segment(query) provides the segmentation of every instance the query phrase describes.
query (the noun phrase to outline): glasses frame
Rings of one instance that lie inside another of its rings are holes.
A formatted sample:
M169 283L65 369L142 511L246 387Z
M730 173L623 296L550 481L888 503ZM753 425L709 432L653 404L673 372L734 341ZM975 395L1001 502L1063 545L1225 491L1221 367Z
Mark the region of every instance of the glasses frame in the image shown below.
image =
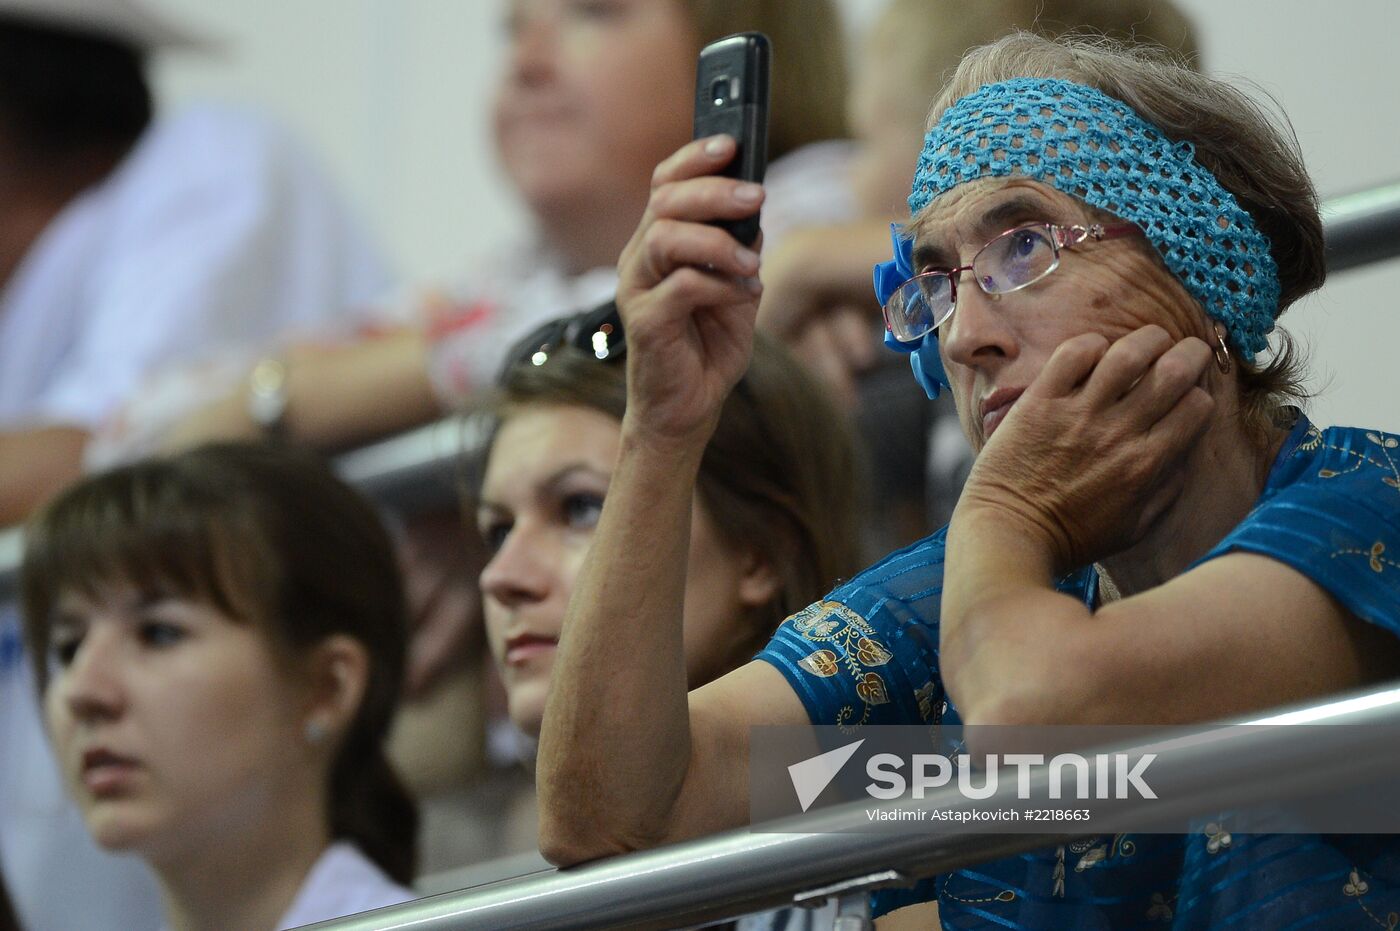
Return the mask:
M1053 259L1044 271L1030 280L1003 290L989 291L983 283L974 276L979 288L988 294L1008 294L1024 289L1045 279L1059 267L1061 250L1070 249L1091 240L1096 242L1141 233L1137 226L1129 223L1119 224L1059 225L1046 222L1033 222L1019 225L1005 230L988 240L966 265L928 270L908 278L897 287L882 308L886 329L900 342L913 342L936 330L951 317L956 309L958 277L963 272L971 271L988 248L1009 235L1025 230L1040 230L1046 232L1054 253ZM926 330L914 333L902 324L896 329L890 309L896 298L912 287L919 298L925 297L924 282L941 278L947 279L949 291L948 310ZM901 336L899 330L904 330L911 335Z

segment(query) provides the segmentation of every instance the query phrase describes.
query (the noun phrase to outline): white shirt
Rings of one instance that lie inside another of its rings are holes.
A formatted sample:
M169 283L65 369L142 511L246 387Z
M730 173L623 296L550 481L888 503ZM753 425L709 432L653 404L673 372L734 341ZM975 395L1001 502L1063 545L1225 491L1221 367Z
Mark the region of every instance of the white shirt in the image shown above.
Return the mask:
M0 429L58 423L90 428L135 389L147 371L235 343L263 346L284 328L323 329L376 302L390 282L382 261L353 225L343 205L306 155L282 133L256 117L220 108L198 108L155 123L110 177L69 204L45 229L0 292ZM30 670L20 656L18 623L11 606L0 605L0 865L22 926L31 931L73 931L157 926L160 912L154 882L138 859L108 855L93 845L75 808L67 801L39 720Z
M50 222L0 291L0 430L55 423L91 428L134 390L147 371L233 343L264 344L284 330L321 328L382 296L390 281L380 258L352 223L340 201L301 149L267 123L238 111L208 107L191 109L153 125L108 179L75 198Z
M353 843L341 840L334 843L322 854L308 875L292 904L277 925L277 929L289 929L402 903L418 897L414 891L396 883L365 856Z
M342 840L334 842L323 852L307 875L291 905L277 923L275 931L283 931L403 903L418 897L414 891L396 883L363 854L354 843ZM168 925L161 925L162 931L168 931Z

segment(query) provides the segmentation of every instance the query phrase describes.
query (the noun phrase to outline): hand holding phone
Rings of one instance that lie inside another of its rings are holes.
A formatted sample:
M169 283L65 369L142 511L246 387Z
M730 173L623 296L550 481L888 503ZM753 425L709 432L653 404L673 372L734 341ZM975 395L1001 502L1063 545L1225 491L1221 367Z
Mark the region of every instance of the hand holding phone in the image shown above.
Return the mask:
M722 133L732 136L738 143L734 158L720 175L761 184L766 170L771 53L769 39L761 33L751 32L724 37L706 46L699 54L694 107L694 139ZM713 221L746 247L754 244L759 234L759 214L741 220Z
M619 259L616 303L627 334L627 420L630 436L653 438L672 451L700 452L711 434L724 401L749 366L760 290L760 258L752 248L760 238L757 213L764 194L761 184L766 166L768 43L760 34L732 36L702 50L697 71L695 135L708 141L688 143L659 164L652 176L652 192L643 219Z

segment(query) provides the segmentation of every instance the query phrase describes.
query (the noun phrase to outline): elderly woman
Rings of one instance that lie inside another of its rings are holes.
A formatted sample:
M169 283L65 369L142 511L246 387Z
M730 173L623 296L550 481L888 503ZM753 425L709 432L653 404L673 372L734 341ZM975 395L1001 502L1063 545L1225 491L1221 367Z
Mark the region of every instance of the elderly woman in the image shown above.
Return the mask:
M722 398L745 368L758 285L758 260L700 221L747 212L735 182L708 176L728 155L729 140L699 140L660 166L647 217L625 253L620 301L629 332L629 401L618 468L560 651L539 750L545 851L571 862L745 823L749 726L767 724L1194 722L1229 716L1365 684L1400 672L1400 567L1391 556L1400 537L1395 439L1374 431L1316 427L1283 402L1298 390L1287 352L1265 366L1255 362L1280 311L1323 280L1322 245L1314 195L1292 142L1236 90L1148 55L1016 35L970 54L934 108L910 201L913 217L893 266L876 271L893 339L913 351L914 369L929 392L949 386L978 459L949 528L873 567L790 619L754 662L686 696L680 656L680 596L695 468ZM1400 859L1392 839L1182 836L1133 838L1081 863L1064 848L944 876L917 889L956 927L1119 927L1169 919L1178 927L1277 927L1302 919L1366 928L1400 908ZM619 640L649 661L619 668L587 661Z

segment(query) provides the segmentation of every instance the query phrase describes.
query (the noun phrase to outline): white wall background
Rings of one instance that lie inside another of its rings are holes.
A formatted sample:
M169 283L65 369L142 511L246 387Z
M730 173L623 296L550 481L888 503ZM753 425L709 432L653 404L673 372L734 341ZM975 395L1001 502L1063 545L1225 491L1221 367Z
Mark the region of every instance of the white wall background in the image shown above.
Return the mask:
M493 240L522 230L525 218L506 190L492 158L486 116L492 85L503 55L503 0L178 0L151 0L151 4L224 41L224 49L216 56L172 54L159 63L156 85L166 105L207 98L253 105L278 114L314 148L349 193L403 273L415 281L449 279L467 257L482 252Z
M447 278L494 242L520 234L526 224L493 163L485 118L493 80L502 58L501 0L170 0L151 2L225 40L226 50L220 57L173 56L160 64L158 86L167 104L210 97L265 107L292 125L329 165L407 277L421 281ZM1308 163L1323 199L1400 178L1400 107L1396 101L1395 39L1400 33L1400 0L1228 0L1177 0L1197 19L1209 70L1248 77L1279 101L1294 123ZM1400 432L1400 410L1392 371L1400 362L1400 259L1339 275L1320 294L1295 307L1285 320L1313 351L1315 386L1327 389L1312 405L1317 420L1375 425ZM881 0L836 0L857 23L878 9Z

